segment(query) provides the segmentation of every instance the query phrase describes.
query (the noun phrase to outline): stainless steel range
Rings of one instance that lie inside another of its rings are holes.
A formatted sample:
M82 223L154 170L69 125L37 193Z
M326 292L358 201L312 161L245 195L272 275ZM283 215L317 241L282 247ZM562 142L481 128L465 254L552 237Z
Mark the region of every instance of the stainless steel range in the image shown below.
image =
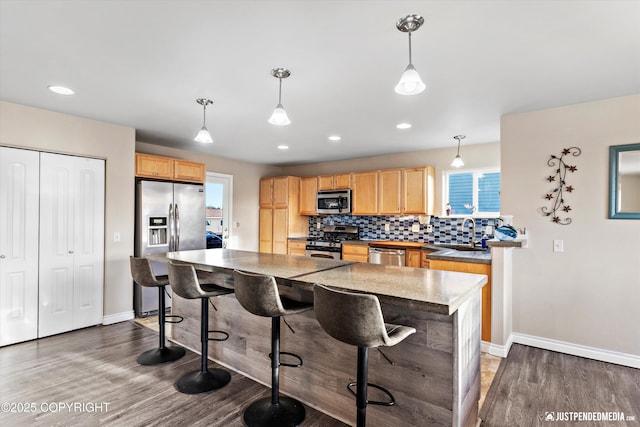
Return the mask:
M359 236L359 226L328 225L323 227L323 237L309 237L306 242L306 250L305 255L308 257L314 257L336 259L341 259L341 249L342 241L349 240L357 240Z

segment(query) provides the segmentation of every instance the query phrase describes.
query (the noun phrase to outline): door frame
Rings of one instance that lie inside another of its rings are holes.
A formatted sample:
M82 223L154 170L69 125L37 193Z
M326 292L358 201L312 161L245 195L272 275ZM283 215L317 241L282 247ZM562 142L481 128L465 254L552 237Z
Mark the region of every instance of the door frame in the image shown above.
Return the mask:
M223 248L231 248L230 244L233 236L232 234L233 226L232 222L233 198L233 175L206 171L206 180L205 185L209 183L218 183L223 185ZM226 227L226 234L224 230Z

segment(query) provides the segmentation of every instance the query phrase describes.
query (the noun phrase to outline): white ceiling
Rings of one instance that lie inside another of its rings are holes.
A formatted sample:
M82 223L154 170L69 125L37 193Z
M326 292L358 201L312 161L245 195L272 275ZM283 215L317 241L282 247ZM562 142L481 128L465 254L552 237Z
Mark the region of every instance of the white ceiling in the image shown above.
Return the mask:
M446 147L455 148L454 134L466 134L463 145L500 141L500 115L640 93L640 1L479 1L312 1L177 1L0 0L0 97L4 100L136 128L137 140L254 162L279 165L323 161ZM408 36L394 28L397 19L411 13L424 15L425 25L413 34L413 63L427 84L427 91L415 96L398 95L392 90L408 62ZM269 74L273 67L289 67L293 76L283 81L283 103L293 123L280 128L266 123L277 101L278 81ZM207 123L216 143L204 146L192 140L201 125L202 109L194 100L202 96L215 101L207 110ZM75 96L57 96L46 89L51 84L65 85L77 91ZM394 127L403 120L413 124L413 128L401 132ZM326 140L333 133L343 137L338 144ZM286 143L291 148L284 153L275 146Z

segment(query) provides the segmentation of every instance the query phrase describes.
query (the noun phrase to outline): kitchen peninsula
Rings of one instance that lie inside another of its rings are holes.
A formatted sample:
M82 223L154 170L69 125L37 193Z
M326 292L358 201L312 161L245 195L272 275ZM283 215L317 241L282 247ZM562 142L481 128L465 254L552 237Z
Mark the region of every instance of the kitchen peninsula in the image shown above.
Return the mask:
M216 272L227 279L234 269L272 275L276 278L283 295L304 300L312 299L313 284L318 283L336 288L378 295L386 321L414 327L418 332L399 345L370 354L369 381L387 387L397 399L393 407L373 406L368 407L370 421L383 426L412 425L473 426L477 423L480 386L480 293L487 276L435 270L388 266L224 249L213 249L150 255L151 260L160 261L176 260L193 264L196 268ZM292 328L282 328L282 350L299 354L305 362L300 369L282 368L280 384L282 392L300 399L306 404L350 424L355 424L354 402L345 385L356 378L355 349L331 338L322 330L311 311L286 318ZM268 366L270 320L246 313L231 294L214 300L217 310L211 314L209 329L223 329L230 333L230 339L222 343L210 342L209 354L214 361L267 385L271 382ZM173 298L173 313L185 317L184 322L173 326L172 340L192 349L199 348L199 303L177 297ZM369 392L371 400L380 400L373 389Z

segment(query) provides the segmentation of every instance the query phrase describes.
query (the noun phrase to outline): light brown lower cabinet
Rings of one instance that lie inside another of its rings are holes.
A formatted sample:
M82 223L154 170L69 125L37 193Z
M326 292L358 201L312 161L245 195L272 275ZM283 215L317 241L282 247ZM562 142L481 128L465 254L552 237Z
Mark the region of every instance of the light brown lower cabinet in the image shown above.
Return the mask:
M369 259L368 260L368 256L369 246L361 244L351 244L342 242L342 260L367 263Z
M306 249L306 241L296 240L289 240L288 249L288 255L301 256L305 256Z
M482 341L491 342L491 268L491 264L483 264L431 259L429 262L429 268L431 269L451 271L478 274L483 274L488 276L488 283L482 289Z
M421 253L420 249L410 248L405 249L405 266L410 267L421 268Z

